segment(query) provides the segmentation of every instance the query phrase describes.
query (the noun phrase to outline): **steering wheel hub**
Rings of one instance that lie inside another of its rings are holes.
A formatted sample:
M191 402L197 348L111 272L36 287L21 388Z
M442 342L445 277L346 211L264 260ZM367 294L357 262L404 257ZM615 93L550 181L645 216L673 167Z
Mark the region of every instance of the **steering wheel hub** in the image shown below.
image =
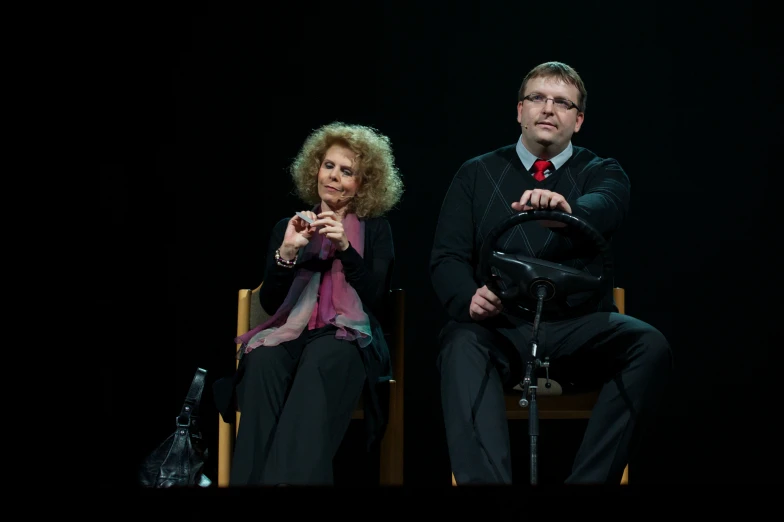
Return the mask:
M580 294L587 295L580 307L597 304L608 290L611 283L613 263L609 244L594 228L583 219L560 211L544 210L530 210L511 215L492 229L482 246L479 258L479 272L484 282L505 304L505 308L512 310L518 307L530 312L535 311L538 299L537 292L540 288L546 289L543 300L545 304L544 313L558 311L563 312L571 310L566 298ZM527 222L544 220L564 223L595 248L602 260L602 274L595 276L585 271L551 261L495 250L498 240L507 230Z

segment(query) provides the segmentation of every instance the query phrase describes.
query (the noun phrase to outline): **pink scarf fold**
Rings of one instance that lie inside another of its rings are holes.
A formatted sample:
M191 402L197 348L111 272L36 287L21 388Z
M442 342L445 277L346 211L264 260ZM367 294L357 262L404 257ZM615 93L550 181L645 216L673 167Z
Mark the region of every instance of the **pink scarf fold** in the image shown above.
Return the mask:
M355 290L346 280L341 261L335 258L330 269L323 274L300 268L294 268L297 272L287 295L279 309L267 320L235 339L235 343L242 343L245 354L259 346L273 346L299 337L306 328L313 329L332 324L337 327L335 338L356 341L363 348L370 344L372 337L369 319ZM328 238L316 233L305 248L301 260L303 261L317 257L321 259L334 258L335 245ZM363 257L365 224L352 213L345 216L342 221L347 238L358 253Z

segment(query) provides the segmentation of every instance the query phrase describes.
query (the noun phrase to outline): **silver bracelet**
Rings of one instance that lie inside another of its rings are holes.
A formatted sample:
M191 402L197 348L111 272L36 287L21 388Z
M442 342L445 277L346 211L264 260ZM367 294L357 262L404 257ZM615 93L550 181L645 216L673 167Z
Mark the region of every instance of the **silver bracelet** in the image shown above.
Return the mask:
M280 249L277 249L275 253L275 260L277 265L288 268L293 268L296 262L296 258L291 260L287 260L281 257L280 253Z

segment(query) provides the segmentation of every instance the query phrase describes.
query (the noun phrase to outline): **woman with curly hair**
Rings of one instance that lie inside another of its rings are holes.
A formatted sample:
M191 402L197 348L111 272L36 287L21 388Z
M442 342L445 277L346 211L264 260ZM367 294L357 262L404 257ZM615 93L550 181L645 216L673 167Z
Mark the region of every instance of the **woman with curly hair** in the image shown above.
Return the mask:
M299 196L309 207L279 221L273 228L267 254L264 281L259 293L260 304L271 317L235 340L240 344L238 370L234 377L237 405L242 414L231 469L230 485L320 485L333 483L332 460L347 430L352 413L364 391L369 446L380 438L385 425L376 390L377 383L391 378L390 356L378 318L390 288L394 257L393 238L388 220L382 216L398 202L404 189L388 138L370 127L336 122L319 128L308 136L289 169Z

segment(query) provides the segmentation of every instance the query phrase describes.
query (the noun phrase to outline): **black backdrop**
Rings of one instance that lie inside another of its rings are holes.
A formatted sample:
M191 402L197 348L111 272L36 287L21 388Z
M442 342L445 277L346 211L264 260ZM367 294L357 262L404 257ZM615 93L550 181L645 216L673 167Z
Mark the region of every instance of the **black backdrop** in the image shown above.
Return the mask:
M402 201L389 215L398 252L395 284L407 290L405 480L410 485L449 484L449 472L434 363L440 315L428 278L428 257L440 203L455 170L469 157L513 142L520 135L515 118L516 91L525 72L540 62L557 59L577 68L589 91L585 125L573 142L619 160L632 180L632 215L615 239L616 285L627 287L627 312L660 328L672 343L677 364L666 406L649 430L635 478L642 483L718 483L768 480L770 432L765 414L773 392L768 376L772 315L766 302L774 277L766 264L776 238L769 223L774 192L766 162L773 143L779 65L770 44L773 38L752 15L751 2L721 9L681 8L675 11L648 4L625 7L476 2L439 7L381 2L308 6L292 2L253 11L119 12L106 15L99 30L94 71L99 79L94 89L103 119L97 151L101 184L101 214L95 221L105 228L105 278L113 287L98 300L99 316L117 343L101 366L105 415L123 414L125 428L120 463L105 484L133 484L136 463L170 433L196 366L209 370L209 382L231 371L237 289L255 287L262 278L262 258L272 223L300 208L285 169L310 130L334 119L371 125L390 135L407 188ZM562 481L584 425L577 423L542 426L546 481ZM373 480L367 459L348 442L340 453L336 471L342 484ZM516 482L527 481L525 428L514 427ZM216 456L217 418L208 389L203 400L204 431ZM213 459L207 472L217 480Z

